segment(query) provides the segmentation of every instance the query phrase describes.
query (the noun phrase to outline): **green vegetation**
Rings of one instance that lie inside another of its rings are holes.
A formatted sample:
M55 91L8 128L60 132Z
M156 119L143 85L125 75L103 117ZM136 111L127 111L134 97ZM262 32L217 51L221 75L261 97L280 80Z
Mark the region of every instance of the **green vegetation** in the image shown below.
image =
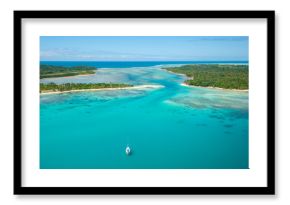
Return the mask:
M40 93L63 91L81 90L92 89L114 88L117 88L132 87L132 85L125 84L119 83L67 83L63 84L47 83L40 83ZM66 67L60 66L44 65L40 65L40 78L64 77L69 76L84 75L91 74L95 74L96 70L96 67L88 66L80 66Z
M62 66L44 65L40 65L40 79L44 78L63 77L71 76L82 75L95 74L96 70L96 67L88 66L80 66L66 67Z
M67 83L63 84L47 83L49 84L40 83L40 93L62 91L80 90L87 89L93 89L112 88L117 88L132 87L132 85L117 83L91 83L87 84L83 83Z
M179 67L163 68L169 71L176 73L184 74L189 78L185 82L185 84L196 86L209 87L216 87L228 89L239 89L241 90L248 89L248 65L229 65L223 64L225 65L217 64L197 64L193 65L187 65Z

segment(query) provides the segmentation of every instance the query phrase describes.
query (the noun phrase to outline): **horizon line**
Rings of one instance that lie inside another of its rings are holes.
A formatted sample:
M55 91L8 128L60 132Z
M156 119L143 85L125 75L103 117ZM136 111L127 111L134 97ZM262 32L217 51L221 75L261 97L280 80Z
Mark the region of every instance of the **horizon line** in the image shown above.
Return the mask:
M112 60L106 61L100 60L102 61L96 60L40 60L41 63L41 61L54 62L250 62L247 60L150 60L152 61L144 60L138 60L134 61L128 60L129 61L119 60Z

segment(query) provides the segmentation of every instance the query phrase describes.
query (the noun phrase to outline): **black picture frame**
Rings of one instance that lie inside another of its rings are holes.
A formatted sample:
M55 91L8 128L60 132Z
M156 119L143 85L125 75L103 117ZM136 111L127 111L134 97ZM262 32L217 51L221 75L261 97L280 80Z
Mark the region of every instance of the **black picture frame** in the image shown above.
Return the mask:
M263 195L271 195L275 194L275 12L273 11L14 11L14 194L19 195L45 195L49 194L60 195L73 195L77 194L86 195L90 195L94 194L105 195L111 194L118 195L124 194L137 195L190 195L195 194L202 195L206 194L217 195L223 194L232 195L252 195L256 194ZM22 19L32 19L34 18L40 19L57 18L149 18L213 18L225 19L229 18L234 19L266 19L267 23L267 186L265 187L26 187L22 186L22 162L21 158L22 154L22 119L22 94L21 90L22 84L21 80L22 72L21 64L22 60L21 47L22 32L21 34Z

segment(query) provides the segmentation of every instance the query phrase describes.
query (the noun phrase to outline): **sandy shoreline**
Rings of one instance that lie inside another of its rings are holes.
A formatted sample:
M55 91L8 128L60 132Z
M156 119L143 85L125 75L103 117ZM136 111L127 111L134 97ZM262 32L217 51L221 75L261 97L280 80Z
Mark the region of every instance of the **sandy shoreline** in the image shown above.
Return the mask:
M180 73L176 73L166 69L161 69L173 74L182 76L188 78L185 74Z
M59 91L51 91L39 93L42 95L57 94L69 93L80 92L88 92L101 91L118 90L135 90L152 89L157 89L164 88L164 86L160 85L135 85L137 86L127 87L112 88L108 88L90 89L83 89L77 90Z
M250 90L246 89L248 90L233 89L228 89L217 87L207 86L209 87L200 86L196 86L190 85L183 83L181 83L182 86L191 87L203 88L214 89L228 91L234 91L243 92L247 92Z

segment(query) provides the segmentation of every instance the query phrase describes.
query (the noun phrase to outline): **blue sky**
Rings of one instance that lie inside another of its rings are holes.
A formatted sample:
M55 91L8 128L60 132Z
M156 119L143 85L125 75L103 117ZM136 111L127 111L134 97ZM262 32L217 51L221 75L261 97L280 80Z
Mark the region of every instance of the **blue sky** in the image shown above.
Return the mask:
M248 36L40 36L40 60L43 61L248 61Z

